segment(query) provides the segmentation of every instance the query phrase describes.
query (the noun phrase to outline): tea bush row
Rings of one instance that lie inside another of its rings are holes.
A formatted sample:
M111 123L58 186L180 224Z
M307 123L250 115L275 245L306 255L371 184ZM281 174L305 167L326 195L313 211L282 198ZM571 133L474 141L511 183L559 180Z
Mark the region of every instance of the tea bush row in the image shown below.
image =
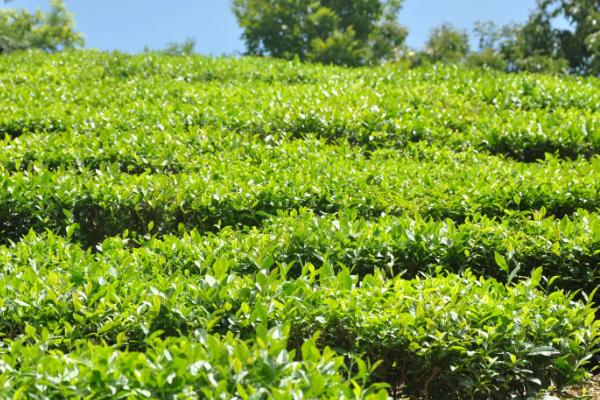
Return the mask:
M401 275L406 278L413 278L423 273L450 272L464 272L467 268L479 276L492 277L503 283L529 273L541 266L547 278L552 278L554 288L590 293L600 284L600 220L597 214L581 210L572 217L557 219L539 213L509 217L501 221L476 215L459 224L451 220L438 221L412 217L398 217L386 216L371 220L360 219L356 210L347 210L334 215L318 216L308 210L287 213L268 219L262 227L240 232L232 229L225 229L218 233L205 235L195 232L146 239L137 243L135 253L164 259L167 270L187 270L193 273L198 270L197 264L212 264L223 258L234 260L236 271L254 273L266 263L286 264L296 263L289 273L297 273L300 266L308 262L318 266L328 263L334 266L341 264L360 276L372 274L377 268L391 276ZM135 241L125 238L134 246Z
M99 349L100 359L111 350L118 361L112 368L119 368L123 356L123 375L128 376L126 359L138 357L144 372L143 356L114 352L115 348L154 355L149 338L180 341L182 351L197 331L256 340L260 346L260 326L272 327L289 324L288 350L303 350L307 339L320 332L316 344L321 348L329 347L349 357L346 361L349 369L358 355L367 363L383 362L372 374L372 381L383 381L408 394L436 398L444 394L452 398L488 398L494 391L506 395L531 395L553 383L560 386L581 380L586 376L585 366L598 342L599 325L594 320L595 310L558 291L547 294L537 288L542 279L542 269L535 269L529 279L517 284L504 285L492 279L477 278L471 273L414 279L386 278L378 271L359 280L342 267L337 274L330 263L317 268L308 262L296 278L288 276L289 265L266 265L253 273L236 274L235 261L223 257L212 265L199 263L195 272L165 268L171 258L153 256L142 250L123 251L123 238L114 238L103 243L100 254L94 254L51 234L43 236L30 235L24 241L2 250L3 267L0 276L0 311L3 317L0 328L3 343L25 343L21 364L4 351L3 373L8 377L41 373L32 366L38 361L51 364L48 372L64 369L69 363L55 361L55 356L64 354L67 359L90 356L86 349L94 343L117 347L107 350ZM111 375L97 377L100 388L112 381ZM53 389L64 381L47 382ZM253 368L250 361L242 367ZM155 387L147 384L145 391Z
M48 343L53 341L45 330L39 338L33 333L28 337L7 343L0 356L0 396L7 398L18 398L23 395L38 399L71 398L165 398L180 399L225 398L254 399L264 398L283 399L296 398L387 399L386 391L366 382L370 371L366 368L348 378L343 358L326 347L321 353L313 340L304 341L299 362L294 351L287 351L287 330L276 327L269 331L259 326L255 340L248 342L235 338L231 335L209 335L199 332L190 338L185 337L162 339L155 336L149 337L146 342L148 349L144 352L127 351L114 346L83 341L71 352L65 353L59 350L47 350Z
M420 215L437 219L449 218L459 222L475 213L503 217L507 210L528 211L545 208L548 214L560 217L574 213L579 208L594 212L599 206L600 159L564 162L551 158L542 163L530 165L478 154L431 151L422 156L417 152L411 156L383 151L369 157L348 147L329 146L318 142L296 142L272 146L260 145L205 155L195 171L172 174L144 172L138 175L123 173L117 164L93 170L83 167L73 170L61 168L54 171L38 168L0 175L0 230L5 240L16 240L30 229L41 230L48 229L64 233L66 228L75 223L79 224L76 238L87 245L98 243L104 238L126 231L142 235L148 233L150 223L154 224L154 232L162 234L176 232L181 224L185 229L218 230L225 226L241 227L259 225L266 216L285 210L308 208L318 213L331 213L350 208L356 209L360 216L371 218L383 215Z
M404 147L409 143L422 140L458 149L469 147L526 161L543 159L545 153L555 153L564 158L592 157L598 154L600 147L600 100L598 83L595 79L546 77L541 75L511 75L481 70L473 71L450 67L426 68L408 71L393 66L354 70L317 66L300 66L269 60L218 60L196 57L184 61L162 57L77 52L48 57L34 54L7 56L0 66L0 86L11 89L1 91L0 104L4 104L5 112L0 119L0 133L14 137L35 132L57 132L72 131L87 134L106 128L118 131L142 130L148 128L179 129L194 126L214 126L236 131L256 133L264 137L278 136L299 138L312 134L328 140L344 140L370 149L384 147Z

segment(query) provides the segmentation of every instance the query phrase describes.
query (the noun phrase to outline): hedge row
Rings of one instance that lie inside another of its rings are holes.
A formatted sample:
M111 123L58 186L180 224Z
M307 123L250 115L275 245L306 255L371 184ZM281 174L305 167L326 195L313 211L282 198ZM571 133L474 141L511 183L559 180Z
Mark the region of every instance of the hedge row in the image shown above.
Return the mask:
M179 231L180 223L185 229L217 230L225 226L241 227L258 225L268 216L278 211L306 207L318 213L330 213L346 209L356 209L360 216L370 218L383 215L420 215L437 219L450 218L459 222L476 213L491 216L504 216L507 210L528 211L545 208L548 214L560 217L574 213L578 208L595 211L600 203L600 159L564 162L551 158L543 163L528 165L493 157L468 153L455 154L442 151L424 151L407 156L383 150L369 157L348 147L327 146L319 142L287 142L277 146L259 145L206 155L197 171L175 174L143 173L136 175L121 172L119 167L110 165L94 170L87 169L50 171L36 168L12 174L5 173L0 176L0 229L3 240L16 240L30 229L61 232L74 223L79 224L76 238L87 245L98 243L104 238L126 231L142 235L150 231L149 224L153 224L153 231L161 234Z
M57 339L49 337L48 331L43 331L40 336L30 329L30 335L7 344L0 355L0 395L4 398L17 398L25 393L31 398L42 399L71 398L123 398L186 399L219 398L257 399L322 398L387 400L386 391L377 385L367 385L369 370L365 368L349 377L342 358L326 347L321 354L313 339L304 341L300 354L287 350L286 329L274 328L269 331L259 326L255 340L248 342L233 337L198 333L193 337L170 338L163 340L155 336L147 338L147 349L144 353L123 350L119 347L83 341L73 351L66 353L59 350L48 350Z
M11 90L1 90L0 101L6 111L0 118L0 133L14 137L34 132L55 132L74 131L89 134L105 128L117 131L139 131L149 127L171 130L194 126L216 126L236 131L257 133L266 138L273 136L300 137L311 134L330 140L345 140L368 148L403 147L412 142L423 140L457 148L472 147L524 161L543 159L546 152L555 153L564 158L592 157L600 153L600 89L595 79L565 79L534 75L511 75L488 71L459 69L451 67L426 68L409 71L393 66L370 69L349 69L288 64L270 60L215 60L199 57L183 60L152 56L132 56L86 52L57 55L13 55L0 60L0 82Z
M581 210L572 217L557 219L537 214L530 218L507 218L502 221L476 216L458 224L451 220L439 221L408 217L382 217L372 220L359 219L355 210L350 210L333 215L321 216L302 210L284 214L266 221L261 229L255 228L245 232L227 229L215 234L204 235L194 232L176 236L168 235L139 242L135 253L144 257L164 259L167 270L187 270L192 274L198 270L197 264L210 265L223 258L233 260L237 273L254 273L266 263L290 265L295 263L288 274L297 274L301 265L309 262L319 267L325 263L335 266L341 264L360 276L371 274L378 269L393 277L399 275L409 278L441 271L459 273L469 269L478 276L492 277L503 283L530 273L541 266L547 278L553 278L553 286L573 292L581 290L589 295L600 283L600 219L597 214Z
M598 342L600 328L591 305L584 305L559 291L547 294L537 289L542 277L541 269L533 270L531 279L506 286L492 279L477 278L469 273L411 280L384 278L382 274L366 275L360 282L345 269L337 273L329 263L318 269L307 262L296 279L287 276L287 266L274 267L267 262L262 269L252 274L238 274L233 260L222 258L211 265L198 263L196 274L167 268L170 258L154 256L144 252L122 250L122 239L115 238L103 243L100 254L94 254L51 234L44 236L30 235L24 241L2 250L3 269L0 275L0 334L4 343L25 340L42 343L50 354L72 354L76 361L83 341L97 341L132 351L145 351L150 358L154 354L147 341L149 337L193 337L196 331L237 335L242 338L260 338L259 325L272 327L287 323L291 326L288 348L302 350L307 339L321 332L316 342L320 348L329 347L346 356L349 368L358 355L367 363L383 362L372 374L373 381L383 381L408 394L438 399L443 392L451 398L488 398L494 391L506 395L531 395L552 384L561 386L584 379L586 363ZM36 358L21 350L28 361L23 372L28 373Z

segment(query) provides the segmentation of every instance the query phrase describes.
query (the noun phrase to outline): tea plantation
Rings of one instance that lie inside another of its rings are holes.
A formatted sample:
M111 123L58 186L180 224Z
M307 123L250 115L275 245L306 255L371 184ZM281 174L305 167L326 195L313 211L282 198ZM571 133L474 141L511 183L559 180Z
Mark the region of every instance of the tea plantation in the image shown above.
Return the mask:
M398 66L351 69L248 58L176 57L76 51L58 54L20 53L0 57L0 398L318 399L483 399L536 398L583 382L595 373L600 337L597 287L600 273L600 79L514 74L441 65L408 70Z

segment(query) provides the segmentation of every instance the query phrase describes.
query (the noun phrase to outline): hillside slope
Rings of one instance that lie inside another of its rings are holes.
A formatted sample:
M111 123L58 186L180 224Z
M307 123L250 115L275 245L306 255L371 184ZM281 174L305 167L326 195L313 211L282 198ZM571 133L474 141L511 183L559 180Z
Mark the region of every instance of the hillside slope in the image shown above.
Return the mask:
M385 398L389 396L440 399L533 398L542 392L583 382L588 375L600 338L600 326L593 303L600 276L600 81L595 78L511 74L449 66L407 70L397 66L351 69L247 58L172 57L79 51L59 54L21 53L0 58L0 397L53 398L75 397L112 398Z

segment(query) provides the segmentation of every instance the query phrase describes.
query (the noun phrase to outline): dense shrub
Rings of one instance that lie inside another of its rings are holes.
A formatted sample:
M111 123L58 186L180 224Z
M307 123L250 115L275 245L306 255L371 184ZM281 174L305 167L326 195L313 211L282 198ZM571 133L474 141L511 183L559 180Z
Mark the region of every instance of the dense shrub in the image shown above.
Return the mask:
M559 390L588 378L600 331L596 315L599 258L600 146L598 81L593 78L562 77L434 65L410 70L393 64L371 69L348 69L269 60L170 56L158 53L133 56L86 51L47 55L18 52L0 58L0 173L0 397L61 398L65 397L248 398L385 398L389 396L438 399L533 398L553 385Z

